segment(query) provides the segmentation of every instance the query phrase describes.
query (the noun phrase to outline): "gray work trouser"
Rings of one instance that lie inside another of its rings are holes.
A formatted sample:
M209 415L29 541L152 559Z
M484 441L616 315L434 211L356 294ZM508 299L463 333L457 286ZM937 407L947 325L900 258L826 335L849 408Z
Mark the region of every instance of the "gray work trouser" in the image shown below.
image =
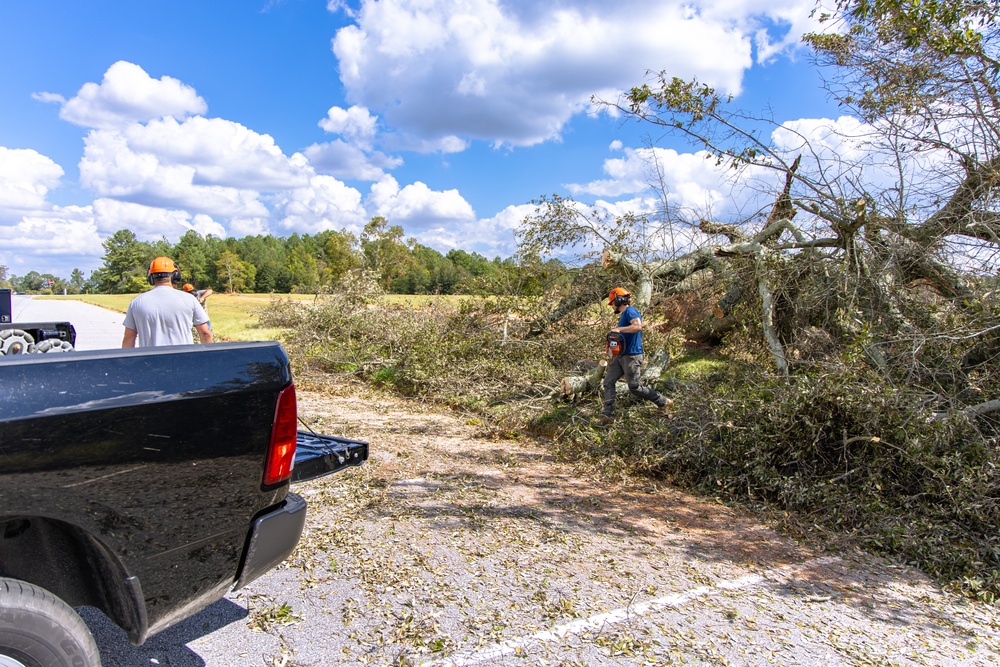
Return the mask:
M662 407L667 401L656 391L641 384L641 374L643 355L631 355L619 354L609 361L603 383L604 398L603 407L603 414L610 417L613 413L616 397L615 384L624 375L630 392L639 397L653 402Z

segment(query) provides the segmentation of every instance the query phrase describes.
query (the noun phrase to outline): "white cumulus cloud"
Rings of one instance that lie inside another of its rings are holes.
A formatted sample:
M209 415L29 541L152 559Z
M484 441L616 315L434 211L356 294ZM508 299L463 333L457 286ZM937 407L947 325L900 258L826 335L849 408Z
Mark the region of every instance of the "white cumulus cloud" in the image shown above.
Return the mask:
M80 163L81 182L102 196L118 198L149 206L195 211L218 217L267 217L268 211L261 199L261 191L274 192L307 185L313 172L304 155L285 156L270 136L259 134L231 121L194 117L181 122L171 118L109 130L92 130L86 138L84 156Z
M367 109L355 105L346 110L336 106L329 108L327 118L320 121L319 125L327 132L341 135L351 140L353 144L359 147L368 148L377 132L377 117L370 114Z
M48 272L67 277L74 266L86 265L103 253L102 237L95 226L92 207L69 206L65 207L53 207L44 213L25 215L13 224L0 224L0 264L7 266L13 274L22 274L33 270L42 273Z
M209 216L202 214L191 215L187 211L155 207L103 198L95 200L93 206L95 223L99 231L108 236L119 229L129 229L141 240L154 241L164 237L173 240L178 239L188 231L193 230L204 236L210 234L221 238L227 235L224 227Z
M706 213L711 210L718 215L740 203L734 194L731 170L718 166L705 151L690 153L680 153L672 149L650 148L635 149L625 148L623 157L605 160L603 170L608 177L583 184L567 184L567 189L576 196L585 195L611 199L628 195L640 195L662 189L667 203L679 213ZM626 203L605 204L605 208L617 214L629 211L643 213L655 210L658 197L641 196Z
M438 191L431 190L427 185L419 181L401 188L393 177L387 175L380 181L372 185L368 200L368 207L374 214L387 218L391 223L403 225L409 231L424 231L438 226L465 223L476 219L471 205L456 190Z
M180 118L205 112L207 108L205 101L189 86L169 76L164 76L159 79L152 78L139 65L119 60L108 68L100 84L89 82L83 85L75 96L64 103L60 111L61 118L74 124L92 128L113 128L132 123L170 116ZM48 93L38 93L35 98L58 101L58 97Z
M573 115L589 108L591 95L602 91L609 95L640 82L648 70L664 69L684 78L695 77L726 92L739 93L744 72L753 64L753 43L766 58L798 41L807 24L796 17L808 15L812 0L711 0L651 3L629 0L614 3L580 0L551 3L506 2L502 0L361 0L359 8L348 14L355 22L338 31L332 45L349 98L383 116L397 145L412 150L461 150L467 140L482 140L493 144L526 146L558 138ZM331 9L344 9L339 1Z
M62 168L49 158L31 149L10 149L0 145L0 222L18 218L27 211L42 209L51 206L45 201L49 190L57 186L64 173Z
M394 169L403 163L401 158L388 156L378 151L368 153L361 149L340 139L310 146L303 152L315 171L341 178L374 181L380 180L387 170Z
M318 175L311 178L308 187L297 188L283 194L277 209L278 224L283 230L314 234L326 230L346 229L355 233L360 232L367 220L365 211L362 205L360 192L329 176Z

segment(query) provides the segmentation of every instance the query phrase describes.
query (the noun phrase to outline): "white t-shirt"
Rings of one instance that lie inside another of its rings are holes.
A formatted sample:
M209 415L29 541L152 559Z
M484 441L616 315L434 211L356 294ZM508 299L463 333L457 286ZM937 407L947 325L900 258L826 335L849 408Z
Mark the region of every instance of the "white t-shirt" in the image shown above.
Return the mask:
M137 331L136 347L145 347L190 344L194 343L191 332L192 326L206 323L209 319L206 312L198 302L187 294L167 285L160 285L134 298L129 306L123 323L125 327Z

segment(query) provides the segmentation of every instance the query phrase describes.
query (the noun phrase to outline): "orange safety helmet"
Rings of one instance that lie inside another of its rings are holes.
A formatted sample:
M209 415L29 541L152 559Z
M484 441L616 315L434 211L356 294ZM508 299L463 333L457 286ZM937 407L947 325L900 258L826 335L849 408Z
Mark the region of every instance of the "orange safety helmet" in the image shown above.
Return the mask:
M631 296L631 294L625 288L617 287L612 289L609 295L608 305L614 306L614 305L622 303L628 304Z
M183 286L183 290L186 292L191 292L195 289L193 285L189 283L185 283Z
M180 282L181 278L179 268L175 262L169 258L161 256L152 260L147 275L147 280L150 285L155 284L155 279L161 277L169 275L173 282Z

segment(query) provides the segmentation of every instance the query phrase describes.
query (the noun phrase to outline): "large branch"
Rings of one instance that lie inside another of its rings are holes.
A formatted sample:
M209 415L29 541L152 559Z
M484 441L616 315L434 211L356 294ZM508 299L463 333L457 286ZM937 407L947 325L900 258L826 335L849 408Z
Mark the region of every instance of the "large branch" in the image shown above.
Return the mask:
M611 250L605 250L602 255L602 263L605 268L622 267L634 281L640 276L658 279L664 279L674 283L682 281L697 271L708 268L713 264L714 248L710 247L705 247L671 260L665 260L643 263L628 257L617 251Z
M967 299L971 298L972 293L961 276L945 263L940 261L927 251L916 247L912 244L906 244L905 250L900 254L899 263L904 273L904 279L908 284L922 279L932 284L939 294L949 298Z
M747 236L740 230L735 225L702 219L699 224L699 230L708 235L720 235L725 236L729 239L730 243L738 243L746 240Z
M772 290L766 279L766 273L761 261L758 261L758 291L762 300L762 324L764 336L776 364L778 371L784 375L788 376L788 365L784 349L777 334L774 322L774 302Z
M977 405L966 408L965 413L970 419L994 412L1000 411L1000 400L992 400Z
M997 245L1000 235L1000 215L991 211L980 211L975 209L976 202L988 201L991 193L1000 187L1000 155L984 163L975 163L972 158L967 158L965 163L966 177L946 203L923 223L901 231L909 238L922 244L931 243L949 235L963 235Z
M793 163L786 172L786 182L782 192L777 198L765 224L765 228L770 226L774 222L781 220L785 220L789 221L796 215L796 211L790 196L791 186L795 179L795 174L801 162L801 154L795 158Z
M569 292L552 311L533 320L529 325L528 337L535 337L541 334L552 324L579 308L591 305L596 302L605 299L614 285L612 276L594 266L587 266L574 279Z

